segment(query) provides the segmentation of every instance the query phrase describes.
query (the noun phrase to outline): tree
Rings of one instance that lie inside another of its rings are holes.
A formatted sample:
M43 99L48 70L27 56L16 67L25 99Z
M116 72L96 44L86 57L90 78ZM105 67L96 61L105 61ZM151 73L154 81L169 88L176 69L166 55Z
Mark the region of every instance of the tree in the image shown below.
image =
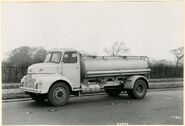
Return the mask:
M47 52L44 48L40 47L38 47L32 48L27 46L24 46L17 48L11 51L6 62L7 62L8 65L15 66L28 66L32 64L42 62L44 59L47 53Z
M175 56L176 60L176 65L178 66L180 62L183 63L184 53L184 47L179 47L179 48L171 50L171 53Z
M24 46L17 48L8 53L2 62L3 67L2 68L2 81L5 82L20 82L20 79L25 75L27 71L27 67L32 64L36 63L43 62L43 61L45 57L47 52L44 48L40 47L33 47Z
M184 47L179 47L179 48L171 50L171 53L175 56L176 60L176 64L175 75L177 75L177 68L180 62L183 63L184 53Z
M124 42L115 42L112 46L111 48L105 48L105 50L104 50L107 55L112 56L120 56L126 54L129 50L126 46Z
M24 46L17 48L13 50L10 52L8 60L7 60L9 64L14 66L21 65L29 64L30 60L29 53L29 47L25 46Z
M47 54L47 51L42 47L38 47L30 49L32 50L31 53L32 62L34 63L38 63L43 62Z

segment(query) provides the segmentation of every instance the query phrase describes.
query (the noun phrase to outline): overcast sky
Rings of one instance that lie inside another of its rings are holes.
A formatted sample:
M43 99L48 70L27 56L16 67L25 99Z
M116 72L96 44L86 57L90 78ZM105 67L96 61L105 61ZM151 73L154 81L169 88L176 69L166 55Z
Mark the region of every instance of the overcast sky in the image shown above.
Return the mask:
M169 50L183 46L184 36L184 22L183 18L184 14L184 1L180 2L58 2L22 3L3 3L2 12L2 25L3 23L2 32L3 32L2 36L3 54L10 51L15 48L22 46L29 46L33 47L38 46L42 46L47 49L58 48L56 47L65 48L75 48L79 50L85 50L88 52L95 52L99 55L104 55L104 47L110 47L115 41L124 42L130 50L129 55L146 55L153 59L172 59L173 57Z

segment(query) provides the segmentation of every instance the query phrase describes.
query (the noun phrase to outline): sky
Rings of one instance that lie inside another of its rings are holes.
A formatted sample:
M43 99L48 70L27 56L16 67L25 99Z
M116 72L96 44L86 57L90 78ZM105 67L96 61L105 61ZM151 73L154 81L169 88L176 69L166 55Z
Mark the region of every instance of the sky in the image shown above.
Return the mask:
M22 46L27 46L34 47L41 46L48 50L55 48L74 48L78 50L84 50L91 53L95 53L98 55L105 55L104 49L107 47L111 47L115 42L125 42L126 46L130 49L129 55L145 55L152 59L157 59L155 60L164 59L171 60L174 58L170 51L171 50L183 46L184 38L184 1L180 1L176 2L57 2L11 3L2 3L2 54L4 55L15 48Z

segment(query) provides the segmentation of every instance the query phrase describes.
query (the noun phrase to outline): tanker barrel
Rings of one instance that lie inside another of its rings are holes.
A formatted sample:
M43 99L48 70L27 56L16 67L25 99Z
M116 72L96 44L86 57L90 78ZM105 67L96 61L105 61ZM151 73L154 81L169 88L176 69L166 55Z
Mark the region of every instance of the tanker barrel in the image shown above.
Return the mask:
M90 73L97 73L97 77L98 75L103 76L99 73L109 73L109 74L113 72L113 73L123 71L129 71L127 72L135 71L136 74L138 70L138 72L141 71L149 72L147 71L150 71L149 68L149 61L148 57L144 56L83 56L82 59L84 65L83 66L83 76L85 76Z

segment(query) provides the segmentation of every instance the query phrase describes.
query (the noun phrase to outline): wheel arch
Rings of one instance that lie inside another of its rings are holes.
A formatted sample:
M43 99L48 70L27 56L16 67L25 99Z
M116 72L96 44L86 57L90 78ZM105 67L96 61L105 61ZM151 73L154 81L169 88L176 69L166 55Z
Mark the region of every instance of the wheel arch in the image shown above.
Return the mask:
M53 82L50 86L48 90L49 92L50 89L54 84L62 82L63 83L67 85L70 91L71 92L72 92L72 88L70 84L70 83L65 80L57 80Z
M40 86L42 86L41 91L43 93L48 93L52 85L58 82L63 82L64 83L69 87L70 91L73 90L73 86L70 81L67 77L56 74L55 75L51 75L45 76L42 78L41 79L42 81L40 82L44 83Z
M133 89L134 85L136 81L136 80L140 79L144 81L145 81L146 85L147 83L147 88L148 90L150 86L149 85L148 79L144 76L140 75L135 75L133 76L129 76L126 80L124 86L125 89Z
M141 77L136 80L140 79L144 81L145 81L145 82L147 85L147 89L149 89L149 83L147 78L145 77Z

